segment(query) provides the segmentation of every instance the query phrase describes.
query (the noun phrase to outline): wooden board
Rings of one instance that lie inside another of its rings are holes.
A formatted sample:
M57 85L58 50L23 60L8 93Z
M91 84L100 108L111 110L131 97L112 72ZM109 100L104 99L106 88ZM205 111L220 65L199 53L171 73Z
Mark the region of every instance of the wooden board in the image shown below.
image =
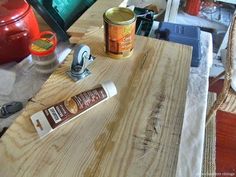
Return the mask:
M132 57L128 59L118 60L110 59L104 54L103 41L103 30L95 34L83 37L79 42L89 45L93 54L97 57L93 64L89 68L93 74L79 83L75 83L64 74L70 67L72 55L69 55L65 63L53 73L38 93L26 107L23 112L3 136L0 142L0 176L5 177L21 176L48 177L144 177L166 177L175 176L180 138L184 113L187 85L189 73L191 56L191 48L183 45L137 36L135 51ZM91 88L105 80L112 80L116 84L119 94L101 104L40 140L30 120L32 114L44 108Z
M165 15L164 20L166 22L173 22L173 24L176 20L176 15L177 17L180 1L181 0L168 0L167 3Z
M73 38L77 38L83 36L84 34L93 33L97 32L103 25L103 13L108 9L112 7L120 6L122 7L126 7L127 3L128 0L98 0L78 19L67 31L67 33Z
M34 10L34 14L35 14L39 25L40 31L53 31L45 21L37 12L37 11Z

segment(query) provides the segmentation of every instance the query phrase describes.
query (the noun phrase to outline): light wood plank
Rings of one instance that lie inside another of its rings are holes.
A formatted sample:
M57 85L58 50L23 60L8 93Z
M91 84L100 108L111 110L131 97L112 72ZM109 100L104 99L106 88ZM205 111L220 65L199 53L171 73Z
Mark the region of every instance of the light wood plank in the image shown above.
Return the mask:
M191 56L191 48L183 45L137 36L134 55L130 59L116 60L110 59L104 54L103 39L103 31L98 31L98 33L82 37L79 42L89 45L93 54L97 57L95 61L89 68L93 74L77 84L70 80L65 73L70 67L72 55L69 55L65 63L52 74L40 91L26 107L22 113L4 135L0 142L0 176L7 177L75 177L165 177L175 176L180 138L183 120ZM41 140L38 137L29 116L40 110L85 90L90 89L99 83L106 80L113 80L118 90L118 95L92 109L73 121L56 130Z
M34 12L35 14L39 25L40 31L53 31L41 16L34 10Z
M176 20L176 17L178 12L180 1L181 0L168 0L167 3L167 4L164 20L166 22L173 22L173 24Z
M77 38L89 33L96 33L103 25L103 13L108 9L112 7L120 6L122 7L126 7L127 3L128 0L98 0L80 17L67 31L67 33L73 38Z

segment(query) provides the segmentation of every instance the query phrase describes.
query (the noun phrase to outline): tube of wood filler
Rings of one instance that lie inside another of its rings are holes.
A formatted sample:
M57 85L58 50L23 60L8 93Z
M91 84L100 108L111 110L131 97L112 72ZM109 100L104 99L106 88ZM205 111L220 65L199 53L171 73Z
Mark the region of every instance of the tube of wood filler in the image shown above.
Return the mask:
M96 105L108 99L117 94L116 86L115 86L113 82L110 81L102 83L99 87L88 91L83 92L68 99L51 106L43 110L38 112L31 116L31 119L35 128L37 132L41 138L53 131L55 129L61 126L85 112L92 108Z

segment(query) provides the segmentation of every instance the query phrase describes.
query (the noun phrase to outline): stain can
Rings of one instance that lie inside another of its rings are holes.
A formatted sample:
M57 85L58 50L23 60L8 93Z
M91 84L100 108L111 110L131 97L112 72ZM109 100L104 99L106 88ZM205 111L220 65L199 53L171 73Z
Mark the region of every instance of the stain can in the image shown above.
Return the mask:
M135 39L135 33L136 17L135 13L131 10L127 8L121 7L114 7L109 9L105 12L103 16L104 22L104 28L105 48L105 52L111 57L117 59L123 58L127 58L131 56L133 52L134 45Z

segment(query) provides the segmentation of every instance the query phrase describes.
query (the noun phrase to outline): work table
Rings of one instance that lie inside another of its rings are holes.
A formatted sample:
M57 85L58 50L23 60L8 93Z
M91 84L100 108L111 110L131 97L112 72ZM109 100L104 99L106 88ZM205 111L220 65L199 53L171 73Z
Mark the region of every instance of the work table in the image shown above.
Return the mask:
M105 177L116 176L174 176L176 172L179 146L184 114L187 87L191 56L191 47L139 36L136 37L136 44L133 56L127 59L115 60L107 57L104 52L103 31L101 28L96 34L93 33L82 37L79 42L90 46L91 52L97 58L90 68L92 75L76 84L64 73L69 70L72 58L72 53L68 56L64 64L59 67L49 78L38 93L26 107L21 114L3 136L0 142L0 176L8 177L17 176L87 176L101 176ZM105 80L111 80L117 85L118 95L101 104L67 124L59 128L44 138L40 140L30 120L30 116L34 113L83 91L90 89Z
M35 96L29 102L21 114L14 122L0 140L0 176L8 177L19 176L43 176L70 177L75 176L88 177L95 176L110 177L119 176L142 177L146 176L165 177L183 177L196 176L200 173L203 150L205 109L205 105L207 95L209 68L209 60L212 47L210 34L201 33L201 43L210 49L202 49L202 62L199 68L190 68L191 54L191 48L186 46L144 37L137 36L134 54L128 59L115 60L110 58L104 53L103 24L102 15L105 10L114 6L125 6L128 1L118 0L113 1L99 0L84 13L67 31L71 35L70 42L78 44L86 44L91 48L91 52L97 59L88 67L92 73L89 77L77 83L73 82L66 73L70 68L73 55L72 51L66 60L50 77ZM118 95L97 106L65 125L57 129L43 139L39 138L30 120L31 115L45 108L81 92L95 87L100 83L107 80L112 80L117 87Z

